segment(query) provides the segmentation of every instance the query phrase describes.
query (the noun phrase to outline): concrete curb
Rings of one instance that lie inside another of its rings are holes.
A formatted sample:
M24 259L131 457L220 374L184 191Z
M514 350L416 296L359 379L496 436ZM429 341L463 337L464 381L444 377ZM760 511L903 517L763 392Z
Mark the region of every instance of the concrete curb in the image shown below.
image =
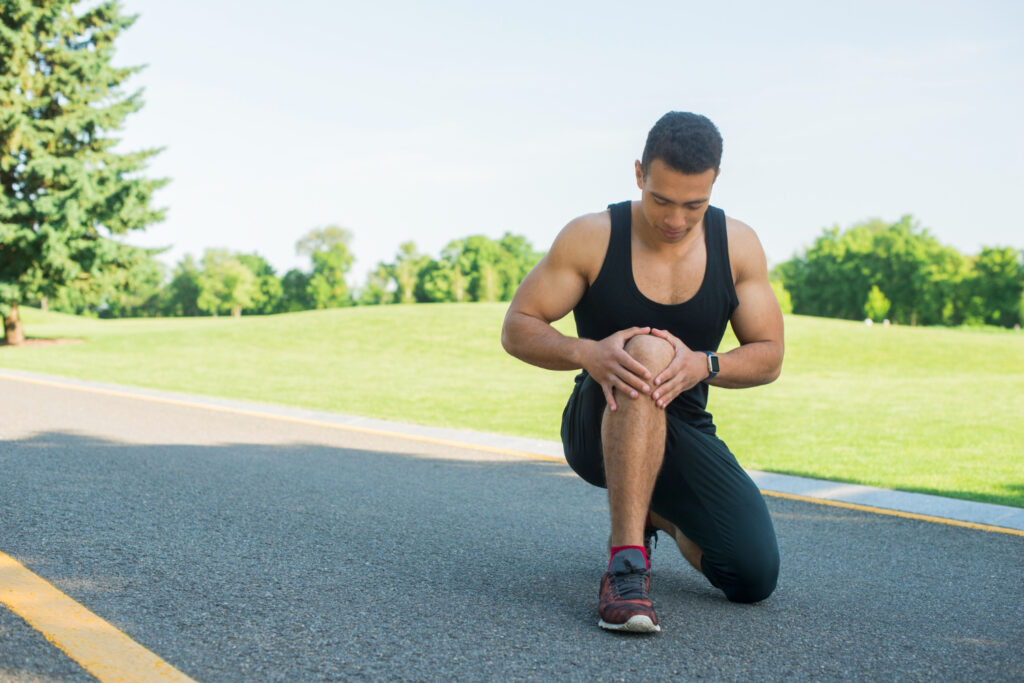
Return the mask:
M416 425L378 419L315 411L277 405L248 402L109 384L0 368L0 376L47 382L88 389L96 389L146 397L308 420L341 426L367 429L418 438L425 438L493 449L565 459L560 442L465 430ZM762 491L786 494L818 500L853 504L925 516L1024 531L1024 508L982 503L951 498L751 470L747 471Z

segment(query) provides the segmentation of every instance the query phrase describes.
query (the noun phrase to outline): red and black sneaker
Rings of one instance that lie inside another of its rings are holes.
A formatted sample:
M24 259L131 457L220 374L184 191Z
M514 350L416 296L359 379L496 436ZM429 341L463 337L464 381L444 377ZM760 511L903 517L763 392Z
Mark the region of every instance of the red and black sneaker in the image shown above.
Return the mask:
M650 597L650 577L642 551L631 547L618 552L612 557L608 572L603 575L600 589L599 626L605 629L634 632L658 632L660 628Z

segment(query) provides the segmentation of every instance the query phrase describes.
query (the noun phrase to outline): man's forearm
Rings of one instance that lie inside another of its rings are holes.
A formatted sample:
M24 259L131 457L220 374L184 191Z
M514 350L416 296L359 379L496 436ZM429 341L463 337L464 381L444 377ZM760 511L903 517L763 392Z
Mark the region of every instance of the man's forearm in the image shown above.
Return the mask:
M748 343L719 356L720 373L707 384L725 388L743 388L767 384L775 380L780 375L783 356L783 343L775 341L760 341Z
M502 335L502 345L509 354L526 362L546 369L557 370L570 370L583 368L582 356L585 345L592 342L563 335L545 321L525 314L510 312L503 326Z

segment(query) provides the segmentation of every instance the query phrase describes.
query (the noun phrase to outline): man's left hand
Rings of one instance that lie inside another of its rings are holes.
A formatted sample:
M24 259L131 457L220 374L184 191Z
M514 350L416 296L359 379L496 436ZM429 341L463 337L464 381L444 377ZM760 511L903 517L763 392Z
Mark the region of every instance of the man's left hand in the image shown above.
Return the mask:
M673 346L675 353L672 361L654 380L655 390L651 396L658 407L664 409L681 393L693 387L708 376L707 355L700 351L692 351L686 344L666 330L652 329L651 334L667 341Z

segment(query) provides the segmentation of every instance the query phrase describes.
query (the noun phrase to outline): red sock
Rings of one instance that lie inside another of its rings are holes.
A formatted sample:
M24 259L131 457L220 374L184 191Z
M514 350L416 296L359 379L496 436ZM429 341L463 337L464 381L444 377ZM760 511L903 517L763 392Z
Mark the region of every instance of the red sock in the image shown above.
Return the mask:
M610 550L609 567L610 569L611 559L619 552L626 549L637 549L643 554L645 561L645 568L649 569L650 565L645 548L642 546L612 546Z

